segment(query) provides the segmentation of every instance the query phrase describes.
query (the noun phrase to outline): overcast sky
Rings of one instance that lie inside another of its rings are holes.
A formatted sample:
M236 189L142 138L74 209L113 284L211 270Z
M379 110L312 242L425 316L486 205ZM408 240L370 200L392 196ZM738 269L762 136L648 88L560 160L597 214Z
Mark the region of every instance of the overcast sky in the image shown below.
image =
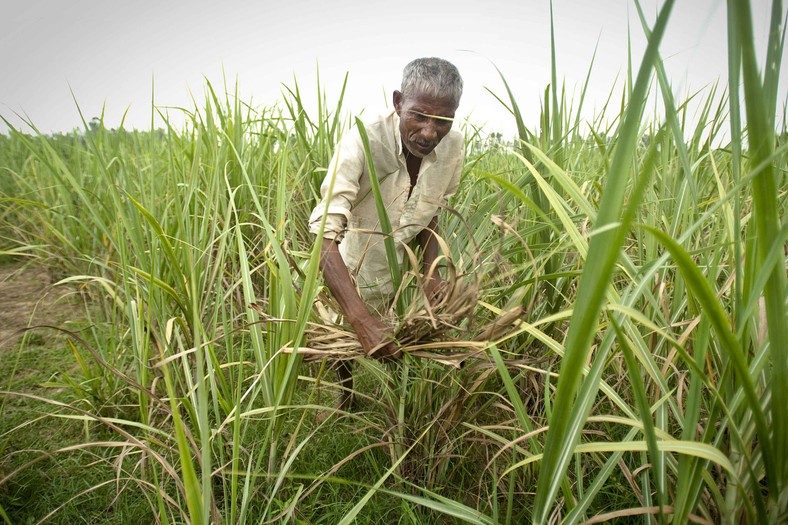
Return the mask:
M390 103L391 91L398 88L402 67L417 56L441 56L457 64L465 80L465 92L458 115L508 135L514 132L513 120L487 89L503 97L505 92L493 63L505 74L531 127L538 122L540 99L550 79L550 35L549 0L430 1L326 0L231 1L1 0L0 11L0 114L17 126L23 125L16 113L27 116L42 132L67 131L81 125L72 92L87 119L100 114L103 105L107 127L116 127L127 110L126 127L146 128L150 124L152 83L157 106L192 106L191 97L202 99L206 78L220 88L224 72L233 88L237 78L242 100L266 107L280 100L283 84L292 85L295 76L305 97L315 99L315 73L318 68L331 104L336 98L345 72L350 74L345 108L351 111L377 110ZM619 96L627 66L627 32L630 28L634 65L639 64L646 42L632 1L625 0L554 0L558 74L570 93L579 93L598 41L598 48L586 104L589 114L601 106L613 88ZM680 98L717 80L727 82L725 1L721 0L677 0L661 50L675 94ZM771 4L765 0L752 0L759 61L763 60ZM787 69L783 58L778 114L786 103ZM652 26L661 1L642 0Z

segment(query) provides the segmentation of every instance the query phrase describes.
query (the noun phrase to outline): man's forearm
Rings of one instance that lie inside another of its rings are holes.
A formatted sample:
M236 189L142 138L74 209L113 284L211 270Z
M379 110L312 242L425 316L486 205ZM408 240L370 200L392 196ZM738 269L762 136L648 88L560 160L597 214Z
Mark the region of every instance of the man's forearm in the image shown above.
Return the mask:
M432 268L439 255L439 245L436 234L438 218L434 216L427 227L418 234L418 240L422 248L423 262L423 268L422 272L425 277L424 287L428 300L432 302L440 299L444 295L446 286L437 267Z
M389 327L370 313L365 303L360 297L340 254L336 242L329 239L324 239L321 249L321 261L320 265L325 282L334 297L354 330L358 339L367 355L372 355L377 358L384 359L395 357L399 355L399 351L393 343L393 335Z
M426 274L429 270L433 263L438 257L438 243L435 235L436 235L438 220L437 216L434 216L427 227L418 234L418 242L422 249L423 259L423 273Z
M368 310L359 295L341 256L339 252L337 243L331 239L323 239L320 267L326 284L350 323L354 327L366 317L370 315Z

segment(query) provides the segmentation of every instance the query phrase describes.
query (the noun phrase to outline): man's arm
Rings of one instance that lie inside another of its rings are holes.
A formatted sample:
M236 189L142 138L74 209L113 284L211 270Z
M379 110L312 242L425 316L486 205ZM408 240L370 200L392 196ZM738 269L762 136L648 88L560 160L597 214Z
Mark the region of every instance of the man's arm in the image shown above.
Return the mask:
M423 275L427 276L433 263L438 257L439 248L437 239L435 237L438 224L438 217L434 216L431 220L428 226L417 235L418 242L422 249L423 259ZM439 299L445 287L445 283L441 277L436 267L431 276L425 283L425 291L429 300Z
M399 352L393 340L393 335L390 329L379 319L371 314L359 295L341 256L339 252L337 243L332 239L324 239L321 249L321 257L320 266L326 284L353 328L367 356L383 359L398 356Z

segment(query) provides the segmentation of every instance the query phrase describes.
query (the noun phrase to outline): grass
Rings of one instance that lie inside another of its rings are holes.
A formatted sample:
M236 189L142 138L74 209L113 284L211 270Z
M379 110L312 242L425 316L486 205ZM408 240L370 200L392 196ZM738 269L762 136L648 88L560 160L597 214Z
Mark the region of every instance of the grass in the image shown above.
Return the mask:
M514 92L506 92L520 138L510 144L484 140L471 128L461 189L440 221L445 251L459 274L471 276L480 289L471 320L459 320L455 338L470 339L474 328L516 311L496 336L483 338L484 353L457 368L411 355L395 365L358 360L360 410L335 413L321 424L314 416L334 405L334 373L287 350L308 345L315 297L322 292L317 263L320 244L305 230L331 151L351 120L341 115L341 96L332 109L318 87L319 113L308 115L298 84L288 89L283 107L254 108L237 99L237 91L206 84L206 104L189 110L184 128L144 131L91 129L54 137L13 131L0 141L3 258L29 256L81 291L88 302L81 331L70 330L51 343L44 328L30 331L10 361L4 358L2 406L2 472L15 474L0 482L0 518L11 523L41 520L91 521L94 508L109 520L167 523L270 522L319 523L570 523L642 520L651 523L781 523L788 513L788 472L785 459L785 355L786 131L774 129L778 74L760 72L751 42L748 2L732 1L729 6L730 85L678 100L671 91L658 50L673 2L666 2L654 23L640 18L650 44L621 93L612 86L610 99L622 104L583 123L557 82L557 56L537 129L522 122ZM775 2L767 64L782 56L781 2ZM405 270L405 306L412 305L418 276ZM690 128L689 108L699 106L701 118ZM58 484L59 473L85 471Z
M140 494L132 490L117 491L118 485L106 481L115 479L114 451L93 448L69 453L41 454L101 437L107 439L111 434L97 427L60 417L64 412L50 410L37 399L25 396L42 396L63 403L81 403L86 401L56 383L65 374L79 376L79 368L63 337L48 330L28 332L16 346L3 348L0 372L5 390L12 390L22 395L5 396L2 403L3 433L0 442L3 458L0 464L0 476L4 477L27 462L36 461L34 466L24 469L3 484L0 496L8 520L13 523L31 523L57 510L51 521L58 523L115 523L150 522L152 517ZM67 315L82 317L78 309L68 308ZM60 317L62 322L70 322L76 319Z

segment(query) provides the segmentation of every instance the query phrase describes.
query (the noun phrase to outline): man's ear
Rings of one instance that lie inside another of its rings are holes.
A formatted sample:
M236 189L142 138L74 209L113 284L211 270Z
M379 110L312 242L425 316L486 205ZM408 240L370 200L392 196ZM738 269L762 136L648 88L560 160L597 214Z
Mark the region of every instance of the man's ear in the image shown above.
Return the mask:
M401 92L397 90L396 89L393 93L393 104L396 112L398 116L400 115L402 102L403 97Z

